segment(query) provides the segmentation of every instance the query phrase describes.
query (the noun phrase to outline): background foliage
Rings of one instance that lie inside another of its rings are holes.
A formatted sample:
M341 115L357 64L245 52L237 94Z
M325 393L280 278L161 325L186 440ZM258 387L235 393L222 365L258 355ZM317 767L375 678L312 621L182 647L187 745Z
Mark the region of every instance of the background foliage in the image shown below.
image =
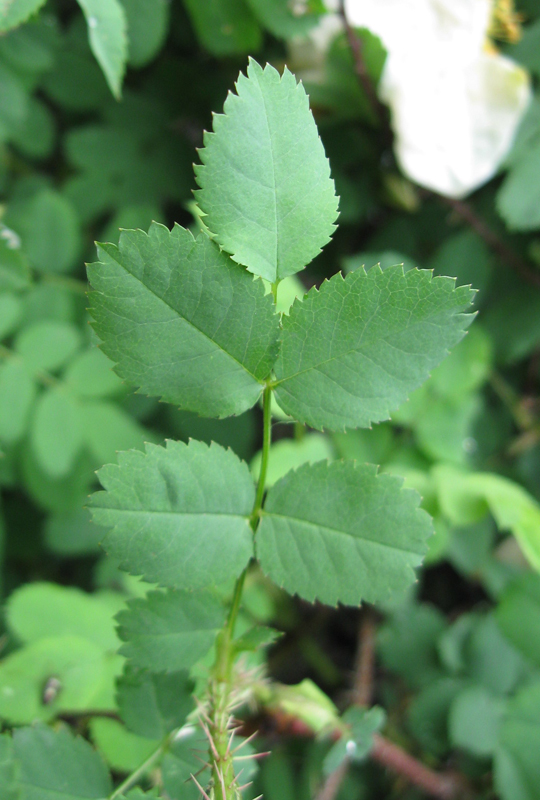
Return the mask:
M95 469L116 460L116 451L191 437L227 445L257 468L259 408L219 421L200 418L132 392L112 371L88 324L84 261L94 261L94 240L118 242L118 228L148 228L152 220L198 228L192 198L195 152L248 56L302 73L310 45L297 42L317 24L324 8L314 0L298 15L282 0L79 0L8 2L0 9L0 185L3 195L0 234L0 461L4 617L0 674L0 717L3 728L62 719L93 742L118 777L136 768L175 721L162 722L164 710L175 704L167 686L155 712L155 695L138 672L115 688L125 658L116 651L138 612L137 599L146 590L99 550L100 530L91 524L84 503L96 484ZM435 769L462 772L474 796L521 800L540 799L540 579L530 566L540 567L540 408L538 400L540 340L540 99L535 98L501 173L462 205L419 189L398 172L386 130L357 79L349 46L343 33L334 40L321 66L323 79L305 82L341 200L338 231L304 274L281 284L278 302L287 310L293 297L342 269L347 274L362 264L420 266L478 288L478 318L465 339L391 420L370 429L329 435L275 418L269 477L272 483L303 461L345 457L377 464L419 490L437 528L418 582L406 600L379 613L292 601L263 579L253 580L246 592L244 619L270 623L285 633L267 653L270 673L287 685L311 678L341 707L347 707L358 631L377 628L373 699L386 710L385 735ZM64 727L20 730L11 742L0 738L0 796L10 797L11 746L26 786L32 784L32 764L46 758L51 737L57 737L53 770L69 772L71 796L102 797L112 791L99 759ZM294 735L296 707L290 699L291 717L269 713L258 723L273 754L263 762L255 786L270 800L313 797L329 743ZM341 785L339 798L420 797L420 790L360 758ZM525 22L520 42L500 46L539 76L540 8L529 0L520 6ZM172 800L185 797L183 742L177 742L163 764L163 783ZM203 644L177 664L178 671L194 665L222 622L219 608L200 609ZM368 73L376 83L385 60L381 44L366 31L360 31ZM138 723L118 715L129 691L142 703ZM140 641L136 656L141 669L157 644ZM173 613L172 599L155 593L156 613ZM328 772L341 760L330 749L324 769Z

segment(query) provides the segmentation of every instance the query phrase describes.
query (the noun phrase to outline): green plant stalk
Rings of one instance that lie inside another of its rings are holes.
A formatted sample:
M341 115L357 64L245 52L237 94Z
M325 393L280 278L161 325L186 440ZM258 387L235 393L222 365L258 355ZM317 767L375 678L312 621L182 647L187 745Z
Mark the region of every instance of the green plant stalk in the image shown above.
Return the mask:
M117 787L109 797L108 800L114 800L137 784L138 782L151 767L158 763L165 753L179 730L175 730L168 735L154 752L132 773Z
M233 732L231 708L234 704L231 681L235 654L233 643L235 626L241 603L243 589L247 572L247 567L236 582L230 609L225 626L218 636L216 644L216 657L209 688L209 709L206 732L210 746L209 752L212 776L210 797L214 800L236 800L242 796L234 774L233 756L230 745ZM261 511L266 481L271 441L271 406L272 388L267 384L263 394L263 442L261 464L253 510L250 519L251 526L255 535Z

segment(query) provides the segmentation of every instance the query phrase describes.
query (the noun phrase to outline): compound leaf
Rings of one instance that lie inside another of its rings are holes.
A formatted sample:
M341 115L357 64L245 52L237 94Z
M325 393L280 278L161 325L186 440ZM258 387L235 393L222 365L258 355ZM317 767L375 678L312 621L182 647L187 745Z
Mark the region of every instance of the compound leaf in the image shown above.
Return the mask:
M283 331L281 351L275 368L277 401L287 414L318 429L343 430L347 428L370 427L371 423L387 419L392 411L407 399L409 393L427 379L430 370L438 364L461 338L474 315L462 313L469 307L473 294L469 287L455 288L454 278L432 277L431 272L413 269L405 272L400 265L383 270L376 266L366 272L361 268L343 278L339 273L318 289L312 289L301 303L295 302L288 317L282 319Z
M279 585L309 601L319 600L328 604L344 603L357 606L362 600L377 602L405 589L414 581L414 567L418 566L427 549L426 540L432 531L429 516L418 508L420 498L416 492L402 488L402 479L387 475L378 475L374 465L359 465L354 462L319 462L290 472L269 490L256 540L258 557L264 571Z
M120 652L131 660L135 666L156 672L180 670L189 668L209 650L224 621L225 609L219 599L210 592L192 592L175 590L166 592L150 592L146 598L134 600L128 603L128 609L117 614L120 637L125 643Z
M246 77L241 73L236 86L237 94L228 94L223 115L214 116L214 132L205 134L204 149L200 151L201 165L195 168L200 189L196 194L206 224L221 246L250 271L272 282L293 274L304 268L330 239L334 230L338 204L328 162L312 115L304 88L286 68L282 77L270 64L263 69L250 59Z
M182 725L193 707L193 684L186 671L155 675L132 668L128 665L118 682L117 699L121 716L127 728L139 736L149 739L163 740L168 733Z
M93 518L98 524L111 528L104 542L105 549L120 561L122 568L134 575L142 575L147 581L178 588L192 589L220 583L238 576L254 553L249 518L254 501L254 487L247 465L239 460L233 452L213 443L209 446L193 440L187 445L168 440L166 448L147 443L145 454L135 450L119 453L119 465L106 465L97 474L106 491L95 493L91 499Z
M13 738L13 748L15 757L20 767L20 783L25 800L101 800L109 795L112 790L111 781L104 764L97 752L93 750L89 743L79 737L74 737L65 727L55 730L42 726L23 728L15 731Z
M125 10L119 0L77 0L86 17L90 44L91 49L103 72L111 90L116 99L120 99L122 81L124 74L128 54L127 23Z
M116 370L121 377L139 386L141 391L206 416L222 417L241 413L255 404L277 356L279 327L271 296L265 296L263 286L232 261L203 233L195 240L190 232L176 225L171 233L165 226L153 223L147 236L143 231L123 231L118 248L110 243L99 247L101 262L88 266L89 279L95 290L90 296L95 330L103 341L103 351L118 364Z

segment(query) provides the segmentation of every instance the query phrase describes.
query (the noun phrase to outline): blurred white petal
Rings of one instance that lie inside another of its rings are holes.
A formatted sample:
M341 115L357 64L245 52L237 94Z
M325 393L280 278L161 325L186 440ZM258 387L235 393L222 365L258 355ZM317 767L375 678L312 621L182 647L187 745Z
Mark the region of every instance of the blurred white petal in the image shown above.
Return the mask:
M396 55L389 56L380 85L380 96L391 108L396 157L404 173L418 184L450 197L463 197L493 177L511 145L518 125L531 97L530 82L526 72L509 59L497 54L483 53L466 63L457 63L453 58L433 60L426 69L426 64Z
M510 148L518 126L531 98L530 80L526 71L512 61L486 48L492 5L491 0L346 0L346 11L352 25L367 28L381 38L388 54L379 90L381 98L390 107L395 138L396 156L404 173L416 183L450 197L463 197L493 177ZM335 33L338 23L334 15L329 15L317 42L318 52L325 46L325 35Z

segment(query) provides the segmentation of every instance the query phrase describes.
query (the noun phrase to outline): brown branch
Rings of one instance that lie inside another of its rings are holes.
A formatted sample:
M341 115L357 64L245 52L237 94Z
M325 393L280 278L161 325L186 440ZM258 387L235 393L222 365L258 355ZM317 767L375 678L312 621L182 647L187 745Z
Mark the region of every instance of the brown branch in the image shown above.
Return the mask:
M459 797L463 797L466 786L463 778L453 773L438 773L423 764L400 747L377 733L374 737L370 758L384 767L406 779L428 794L440 800L455 800ZM366 707L371 705L374 681L376 623L372 612L366 607L362 614L360 623L353 684L353 705ZM352 762L346 757L337 768L327 777L315 800L335 800Z
M431 192L437 199L449 207L478 234L501 261L516 271L525 280L540 288L540 272L536 271L498 236L476 213L472 206L461 200L450 198Z
M375 644L376 624L372 613L366 606L361 616L354 673L353 690L353 701L354 705L369 707L372 703L375 661Z
M464 201L446 197L431 190L423 193L434 197L448 206L480 236L491 250L497 255L501 262L514 270L526 281L540 288L540 273L530 267L528 263L510 247L478 216L473 207ZM379 99L374 85L365 63L362 41L348 19L345 6L345 0L340 0L339 12L343 22L356 73L358 80L379 120L388 133L388 138L392 139L388 109Z
M333 772L328 777L324 783L321 790L317 795L316 800L334 800L337 796L342 783L348 772L350 765L349 758L345 758Z
M379 100L376 90L366 65L364 57L364 46L362 41L349 21L346 11L345 4L345 0L340 0L339 7L339 11L343 24L351 53L353 59L354 69L361 87L366 95L374 113L381 123L384 128L389 130L389 116L387 107ZM392 138L391 131L389 131L391 139Z
M381 735L375 734L370 757L381 765L400 775L431 796L443 800L454 800L459 797L463 797L466 789L464 781L460 776L453 773L439 773L427 767L400 747Z

